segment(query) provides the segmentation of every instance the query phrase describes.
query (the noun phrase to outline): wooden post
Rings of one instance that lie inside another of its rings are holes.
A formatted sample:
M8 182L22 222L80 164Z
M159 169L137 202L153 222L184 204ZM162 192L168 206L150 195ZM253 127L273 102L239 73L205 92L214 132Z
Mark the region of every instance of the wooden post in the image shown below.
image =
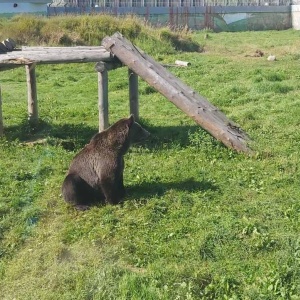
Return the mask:
M35 68L35 64L28 64L30 65L25 65L27 82L28 96L28 119L31 125L37 125L38 121L38 111L37 96L36 79Z
M129 85L129 94L130 110L130 114L133 114L135 118L136 121L139 121L139 108L138 89L138 76L130 69L128 69Z
M99 132L104 130L108 127L109 123L108 116L108 74L106 66L107 65L103 62L98 62L95 67L95 68L98 73L98 98L99 120Z
M3 120L2 111L2 101L1 90L1 86L0 89L0 137L3 136L4 132Z

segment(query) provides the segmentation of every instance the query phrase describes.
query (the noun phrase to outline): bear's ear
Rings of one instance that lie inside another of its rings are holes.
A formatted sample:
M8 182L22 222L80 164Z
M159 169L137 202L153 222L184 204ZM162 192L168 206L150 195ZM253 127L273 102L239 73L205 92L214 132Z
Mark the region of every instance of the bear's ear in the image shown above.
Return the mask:
M134 122L134 116L132 113L128 119L128 123L127 123L130 128L133 124Z

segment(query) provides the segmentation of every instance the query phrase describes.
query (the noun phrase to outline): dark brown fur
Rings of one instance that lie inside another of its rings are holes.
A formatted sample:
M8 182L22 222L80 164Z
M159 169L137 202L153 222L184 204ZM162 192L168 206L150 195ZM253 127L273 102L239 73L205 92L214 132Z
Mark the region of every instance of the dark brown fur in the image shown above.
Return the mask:
M138 142L148 137L149 133L138 124L134 120L133 116L128 117L120 120L107 129L95 135L91 140L74 158L70 166L68 174L63 182L62 191L63 196L66 201L74 205L79 209L85 209L94 204L104 201L111 204L117 204L125 197L125 190L123 182L124 156L132 143Z

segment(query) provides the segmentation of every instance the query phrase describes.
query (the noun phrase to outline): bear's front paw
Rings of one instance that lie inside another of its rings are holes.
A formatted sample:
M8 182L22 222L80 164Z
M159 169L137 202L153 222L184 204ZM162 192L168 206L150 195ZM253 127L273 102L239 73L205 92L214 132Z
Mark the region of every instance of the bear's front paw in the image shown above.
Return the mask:
M90 206L86 205L75 205L75 207L77 210L84 211L90 209Z

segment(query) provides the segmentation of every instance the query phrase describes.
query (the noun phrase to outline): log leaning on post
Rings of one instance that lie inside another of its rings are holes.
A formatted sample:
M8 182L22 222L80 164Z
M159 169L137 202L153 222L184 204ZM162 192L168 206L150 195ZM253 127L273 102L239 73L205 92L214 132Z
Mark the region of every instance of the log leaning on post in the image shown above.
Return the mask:
M127 65L130 69L146 81L150 85L152 86L180 109L193 119L204 129L226 146L240 152L250 153L252 152L246 143L249 139L246 133L233 122L226 117L221 111L210 103L203 97L197 93L168 71L151 57L141 51L119 33L116 33L110 37L107 37L102 40L102 45L120 60L123 64Z

